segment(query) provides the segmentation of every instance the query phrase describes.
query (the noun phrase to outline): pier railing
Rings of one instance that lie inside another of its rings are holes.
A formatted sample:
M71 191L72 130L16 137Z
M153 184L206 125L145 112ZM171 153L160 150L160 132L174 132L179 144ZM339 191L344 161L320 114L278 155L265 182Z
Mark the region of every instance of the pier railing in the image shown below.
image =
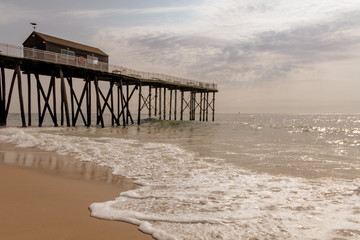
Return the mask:
M191 87L202 88L212 90L217 90L217 84L197 81L192 80L163 74L139 71L121 66L108 64L103 62L86 59L82 57L68 55L47 51L8 44L0 43L0 55L31 59L54 63L63 64L78 67L112 73L118 74L143 80L159 81L160 82L177 84Z

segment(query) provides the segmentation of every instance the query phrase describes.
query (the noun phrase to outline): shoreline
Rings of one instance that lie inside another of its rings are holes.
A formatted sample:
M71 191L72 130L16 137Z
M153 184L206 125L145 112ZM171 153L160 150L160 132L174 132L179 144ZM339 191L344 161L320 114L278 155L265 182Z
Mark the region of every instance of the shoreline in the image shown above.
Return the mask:
M86 162L81 162L69 156L65 156L35 148L21 148L8 143L0 142L0 210L1 214L0 223L0 237L8 240L23 239L88 239L137 239L142 240L153 239L152 237L139 231L137 226L125 222L102 220L91 216L88 208L91 203L111 200L119 196L120 192L136 188L135 184L130 180L120 176L113 175L109 168L99 166L94 163Z

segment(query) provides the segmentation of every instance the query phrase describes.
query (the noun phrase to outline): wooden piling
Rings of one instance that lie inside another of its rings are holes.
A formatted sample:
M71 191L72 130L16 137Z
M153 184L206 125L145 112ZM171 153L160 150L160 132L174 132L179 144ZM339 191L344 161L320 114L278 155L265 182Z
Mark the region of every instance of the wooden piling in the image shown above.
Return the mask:
M163 105L164 105L163 108L163 120L166 120L166 87L164 87L164 98L163 102L164 100Z
M203 121L205 121L206 108L207 104L206 98L206 94L204 91L203 96L203 114L202 112L203 116Z
M191 90L190 92L189 107L189 119L191 122L192 118L192 108L193 94Z
M48 112L55 126L58 126L57 112L59 105L61 112L61 124L75 126L80 115L85 126L91 126L92 94L95 93L97 124L104 128L104 114L109 109L111 116L111 125L120 125L121 117L123 126L134 123L130 109L133 105L131 99L135 92L139 90L138 125L141 121L141 110L146 107L148 111L149 118L159 115L159 119L184 120L184 113L189 107L189 119L194 120L198 118L202 121L208 121L209 110L212 110L212 118L214 122L215 106L215 95L216 89L199 87L188 82L167 81L162 79L144 79L139 75L127 75L120 73L104 72L92 69L78 69L74 66L69 67L40 60L22 59L0 55L0 126L6 126L6 120L9 112L16 82L17 83L22 126L33 125L32 112L32 87L37 89L37 102L39 126L43 126ZM73 85L73 78L84 79L84 84L78 97ZM22 78L21 68L27 75L27 97L23 98ZM10 88L6 89L5 68L15 70L9 82ZM103 82L110 82L110 88L106 95L102 90ZM49 85L45 80L41 75L50 77ZM209 102L209 95L213 91L213 100ZM32 83L31 74L34 74L36 83ZM91 90L92 80L96 89ZM180 101L180 113L178 113L178 101ZM149 87L148 91L144 90L143 86ZM177 97L180 90L181 98ZM24 111L27 107L27 117ZM200 92L198 100L196 94ZM71 102L71 110L69 104L69 98ZM112 89L115 83L116 90ZM68 100L67 90L70 94ZM58 99L57 93L61 93ZM199 117L195 116L199 111ZM167 98L167 91L170 91Z
M157 111L158 97L158 89L156 86L155 91L155 97L154 102L155 102L154 106L155 104L154 109L154 114L155 118L157 115Z
M4 109L5 112L6 96L6 88L5 73L4 68L5 67L1 66L1 82L0 84L2 88L1 87L1 92L2 106L3 104L2 108Z
M174 109L174 120L177 120L177 91L175 88L175 94Z
M72 87L72 79L68 79L69 84L71 87L71 94L73 101L74 99L77 105L77 108L74 114L74 110L75 110L73 107L75 106L72 106L73 112L72 115L73 117L72 126L75 126L78 118L79 113L80 113L85 126L88 126L88 123L85 117L81 108L84 97L86 94L86 99L88 98L87 94L88 92L88 84L86 80L85 81L82 93L79 101ZM87 99L86 101L86 105L87 103Z
M54 126L58 127L57 118L57 113L56 108L57 110L56 99L57 99L56 94L56 87L55 74L56 73L52 72L51 82L53 89L53 113L54 117L53 118Z
M140 81L138 84L139 97L138 100L138 117L137 124L140 125L141 116L142 100L141 102L142 94L142 85Z
M116 90L117 89L116 91L117 93L117 115L119 120L120 118L120 84L118 81L117 86Z
M159 103L158 101L159 105L159 120L161 120L162 116L162 103L161 105L162 101L162 94L161 87L159 87Z
M16 79L16 70L14 69L12 80L10 86L10 88L7 102L5 110L5 119L7 119L8 114L11 102L13 89L14 88L14 84Z
M181 107L180 116L180 120L183 121L183 111L184 113L183 107L184 95L184 91L181 91L181 102L180 106L181 104L180 109Z
M38 117L39 125L37 126L40 126L41 112L41 103L40 92L40 88L39 84L40 84L39 76L36 72L35 75L34 73L37 85L37 97L38 103L37 101L38 109Z
M172 112L172 100L173 96L172 98L173 93L172 95L173 91L174 90L170 89L170 99L169 114L169 120L171 120Z
M86 102L87 106L87 127L90 127L91 125L91 92L92 94L91 89L91 81L89 77L87 79L87 88L86 92L87 96L86 95L87 104Z
M202 117L203 107L202 108L203 102L203 94L201 91L200 96L200 101L198 105L199 105L199 121L202 121Z
M94 81L96 97L97 107L97 124L101 123L101 127L104 128L104 123L102 111L101 107L100 98L99 88L97 76L94 76Z
M152 88L153 87L149 86L149 90L148 101L149 118L151 118L151 114L152 104L151 106L152 98Z
M208 121L208 116L209 102L209 92L207 92L206 95L206 104L207 102L206 111L206 121Z
M0 126L6 126L6 96L5 75L3 66L1 66L0 69L1 73L0 74Z
M72 77L67 77L68 85L69 83L70 93L71 110L71 125L74 126L75 126L75 114L74 110L75 112L74 105L74 91L73 86Z
M64 118L63 113L63 108L65 108L65 114L67 127L70 127L70 122L69 109L68 105L67 96L65 85L65 81L63 72L62 68L59 69L59 73L61 80L61 106L62 112L61 121L62 119L61 125L63 125Z
M112 126L114 126L115 121L117 122L117 126L118 124L119 126L118 119L116 121L115 117L114 103L113 94L113 90L114 82L110 82L111 85L110 90L111 88L110 103L112 113L111 122Z
M121 102L122 114L123 124L125 127L126 123L126 122L124 110L124 99L123 88L123 84L121 79L120 82L120 92ZM120 112L118 116L120 117L120 113L121 114Z
M28 89L28 126L31 126L32 124L31 119L32 121L31 116L31 74L29 73L27 73L27 77Z
M213 99L212 104L213 102L212 113L212 121L216 120L215 119L215 92L213 92Z

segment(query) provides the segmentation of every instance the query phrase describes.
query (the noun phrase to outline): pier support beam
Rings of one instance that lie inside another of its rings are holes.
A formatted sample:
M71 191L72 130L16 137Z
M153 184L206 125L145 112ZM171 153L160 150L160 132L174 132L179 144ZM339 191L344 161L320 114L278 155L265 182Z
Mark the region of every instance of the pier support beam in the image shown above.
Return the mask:
M163 119L162 118L162 95L161 86L159 89L159 103L158 101L159 107L159 120Z
M199 108L199 121L202 121L202 117L203 107L202 108L203 102L203 94L201 91L200 96L200 100L198 104Z
M174 120L177 120L177 91L175 88L175 92L174 107Z
M99 89L100 96L101 96L104 102L103 106L102 107L100 103L101 111L101 116L103 116L106 108L107 107L111 115L111 120L112 126L114 126L114 121L119 127L119 117L116 117L114 112L113 103L113 99L112 94L113 96L113 90L114 82L110 82L110 87L107 96L104 95L100 88ZM109 99L110 97L110 104L108 103Z
M205 117L206 111L208 104L206 98L206 92L204 92L203 95L203 113L202 111L203 116L202 120L205 121Z
M215 92L213 92L213 98L212 105L213 103L212 112L212 121L216 120L215 119Z
M164 98L163 103L164 106L163 107L163 120L166 120L166 87L164 87L164 93L163 100Z
M28 126L31 126L32 125L31 112L31 74L29 73L27 73L27 77L28 89Z
M126 125L126 121L124 111L124 98L123 89L123 85L122 78L119 83L118 90L118 98L120 98L121 105L121 109L123 110L118 109L118 118L122 117L120 116L122 115L123 124L124 126ZM119 104L119 101L118 102Z
M91 81L89 77L87 77L86 82L87 85L86 90L86 98L87 114L87 127L90 127L91 125Z
M98 126L100 122L101 123L101 127L104 128L104 122L102 112L100 101L100 94L98 82L97 76L94 76L94 81L96 97L97 109L97 124Z
M152 103L152 88L153 87L149 86L149 90L148 101L149 118L151 118L151 114L152 106L151 101Z
M79 115L80 113L83 120L85 126L90 126L90 124L89 124L91 120L88 118L90 117L88 113L87 120L86 120L83 112L81 108L84 99L85 93L86 95L86 107L87 111L89 110L88 107L89 102L88 99L88 89L90 85L85 79L83 88L82 93L79 101L78 99L73 88L72 79L73 78L67 78L69 86L70 86L71 103L72 113L72 126L76 126L76 123ZM75 111L74 103L74 99L77 105L77 107Z
M0 74L0 126L6 126L6 93L5 78L5 74L3 66L1 66L0 69L1 73Z
M156 86L155 91L155 97L154 102L155 102L154 106L155 104L154 109L154 114L155 118L157 115L157 111L158 97L158 89Z
M69 110L68 104L66 91L65 84L64 75L62 70L60 67L59 72L59 73L61 80L61 124L63 127L64 121L64 108L65 110L65 114L67 127L70 127L70 123Z
M169 114L169 120L171 120L172 112L172 105L173 91L174 90L170 89L170 99Z
M184 95L184 91L181 91L181 99L180 110L181 108L180 115L180 120L183 121L183 114L184 110L183 109Z
M54 119L53 117L54 125L57 126L58 126L57 120L57 116L56 105L57 107L56 101L57 97L56 96L56 80L55 73L53 70L51 79L53 90L53 105Z
M130 99L129 94L129 85L126 85L126 91L127 89L126 94L126 101L128 104ZM126 123L128 126L129 122L129 109L127 104L126 113Z
M138 117L137 124L140 125L141 116L142 102L142 86L141 82L139 82L138 89L139 93L138 106Z
M20 64L16 64L14 71L9 93L9 96L6 105L6 97L5 93L6 89L5 82L5 75L4 70L5 69L1 68L1 105L0 109L1 109L0 126L6 126L8 113L9 113L9 109L10 107L12 94L15 82L16 78L17 79L18 89L18 93L20 110L22 122L22 127L26 127L26 122L25 118L24 105L22 90L22 82L21 75Z
M6 126L9 110L13 111L13 105L10 110L11 101L16 101L20 108L20 115L23 127L33 125L32 112L32 101L36 100L36 96L32 96L32 90L37 90L37 98L39 126L49 123L46 114L49 113L54 126L58 126L57 111L59 106L61 113L61 125L75 126L80 115L85 126L91 126L91 111L96 110L96 125L105 126L104 117L108 110L111 115L111 125L125 125L134 123L130 110L130 101L135 92L139 90L138 125L141 121L141 110L145 107L149 111L143 114L165 120L184 120L184 113L189 107L189 120L198 119L196 115L198 112L200 121L208 121L211 109L213 122L215 117L215 95L216 89L199 87L195 85L188 85L173 81L161 81L161 79L143 79L138 75L131 76L108 72L104 73L93 69L77 71L73 66L68 68L64 65L34 62L34 68L31 61L8 58L9 62L2 61L4 56L0 55L0 126ZM83 85L79 83L73 86L73 78L84 79ZM8 73L5 68L12 70L8 83L5 78ZM26 83L27 76L27 87L22 85L22 77ZM24 99L23 92L27 88L27 94ZM94 91L90 88L94 81ZM111 87L105 86L105 82L109 83ZM208 95L213 92L212 100ZM17 93L13 93L17 84ZM95 100L90 96L95 93ZM177 97L179 89L181 97ZM44 76L49 76L50 82ZM181 104L178 110L178 100ZM27 107L27 117L24 111ZM11 98L18 95L18 99ZM32 79L32 74L36 77ZM39 74L43 74L40 79ZM8 89L5 84L9 84ZM96 107L91 105L96 103Z
M190 113L190 121L194 121L195 120L196 110L196 103L197 105L196 98L196 92L192 91L190 93L190 107L189 105Z
M129 87L127 84L126 88L127 90L126 97L122 88L122 82L120 82L121 86L120 91L121 91L122 103L122 109L118 116L118 119L120 119L122 115L123 117L123 121L124 125L128 124L130 118L132 125L134 122L132 116L130 112L129 107L130 100L132 97L134 93L139 87L137 84L133 89L130 95L129 92ZM125 114L127 115L125 118Z
M38 101L39 121L39 127L41 127L43 123L46 111L47 109L53 121L55 127L59 126L58 125L57 123L56 112L56 101L57 100L53 99L53 103L54 109L52 110L50 106L50 100L51 92L56 92L55 91L55 76L53 75L51 76L47 94L46 95L44 91L40 81L39 76L38 74L35 74L37 82L38 94ZM41 102L40 93L43 98L44 102L44 106L42 110L41 109ZM53 98L57 97L56 96L55 93L53 93Z
M21 73L20 66L19 63L16 67L16 70L18 82L18 87L19 101L21 114L22 122L22 127L26 127L25 113L24 110L24 104L22 90L22 84Z
M206 111L206 121L208 121L208 116L209 102L209 92L207 92L206 95L206 100L207 104Z

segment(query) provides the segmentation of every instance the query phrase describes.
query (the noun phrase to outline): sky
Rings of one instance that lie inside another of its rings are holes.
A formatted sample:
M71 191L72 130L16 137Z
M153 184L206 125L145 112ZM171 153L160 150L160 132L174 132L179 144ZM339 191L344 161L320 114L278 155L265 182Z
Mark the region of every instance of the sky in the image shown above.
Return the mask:
M110 56L110 63L144 71L168 74L217 84L219 91L216 95L216 113L360 113L360 0L220 0L151 0L70 1L16 0L6 1L0 0L0 42L21 45L32 31L30 22L37 22L39 32L98 47Z

